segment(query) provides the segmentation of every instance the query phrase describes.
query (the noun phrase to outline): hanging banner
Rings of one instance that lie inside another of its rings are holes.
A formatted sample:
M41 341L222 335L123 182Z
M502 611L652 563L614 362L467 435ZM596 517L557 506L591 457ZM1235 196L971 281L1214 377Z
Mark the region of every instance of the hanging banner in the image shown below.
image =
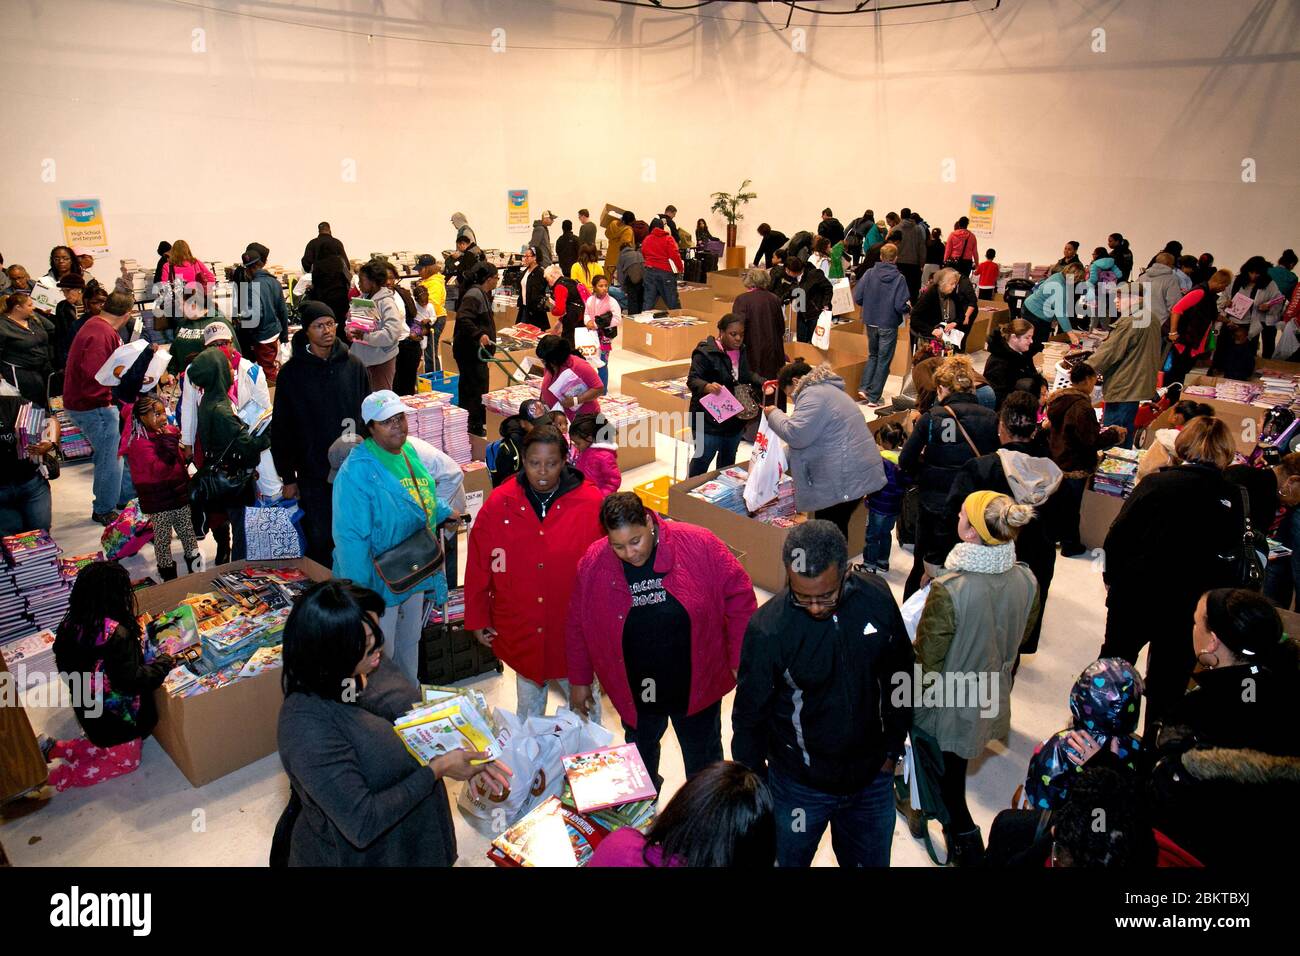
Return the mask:
M75 249L83 248L96 255L105 255L109 250L101 203L98 199L59 200L65 243Z
M968 215L970 222L970 230L977 235L990 236L993 231L996 197L992 195L972 195Z
M507 191L507 226L511 229L526 229L530 227L532 222L529 210L528 189L512 189Z

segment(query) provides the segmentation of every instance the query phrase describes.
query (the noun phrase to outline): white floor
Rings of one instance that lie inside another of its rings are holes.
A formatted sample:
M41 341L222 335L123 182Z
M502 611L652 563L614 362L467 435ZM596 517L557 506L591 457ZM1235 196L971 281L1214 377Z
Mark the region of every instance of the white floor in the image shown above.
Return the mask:
M274 754L202 788L193 789L153 739L145 741L143 766L136 772L94 787L58 793L41 806L10 806L10 819L0 823L0 840L14 865L68 866L265 865L272 831L289 793L287 780ZM972 814L986 833L993 816L1008 805L1036 744L1068 723L1067 695L1075 677L1097 655L1105 620L1104 587L1092 560L1058 558L1038 654L1024 659L1012 698L1012 730L1007 740L993 745L972 766L967 792ZM68 554L97 550L100 527L90 523L90 465L73 465L54 485L54 535ZM65 738L78 733L73 713L68 709L28 708L34 729ZM455 810L461 866L486 866L487 839L469 827ZM893 849L894 866L931 866L923 847L898 819ZM667 799L684 781L680 751L670 729L664 741L661 769ZM674 442L660 437L657 462L624 475L624 489L672 470ZM515 698L513 673L474 682L493 704L513 709ZM611 366L613 391L623 373L662 364L617 349ZM895 544L888 581L899 599L912 556ZM127 562L134 576L152 572L152 552L150 548ZM835 866L828 832L814 864ZM730 696L723 704L724 748L730 753ZM622 737L613 708L606 703L604 723ZM215 547L210 537L201 544L210 561ZM685 454L678 451L678 475L685 475ZM892 396L901 384L895 377L885 391ZM758 589L760 604L770 596Z

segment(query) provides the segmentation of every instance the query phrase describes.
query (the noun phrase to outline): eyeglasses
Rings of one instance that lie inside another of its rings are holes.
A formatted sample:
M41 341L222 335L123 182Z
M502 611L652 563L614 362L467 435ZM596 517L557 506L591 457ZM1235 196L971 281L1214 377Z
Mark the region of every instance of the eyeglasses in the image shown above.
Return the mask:
M842 593L847 574L842 574L838 585L833 591L820 595L814 595L804 599L797 597L792 589L789 593L790 603L797 608L808 610L814 607L827 610L835 610L842 599Z

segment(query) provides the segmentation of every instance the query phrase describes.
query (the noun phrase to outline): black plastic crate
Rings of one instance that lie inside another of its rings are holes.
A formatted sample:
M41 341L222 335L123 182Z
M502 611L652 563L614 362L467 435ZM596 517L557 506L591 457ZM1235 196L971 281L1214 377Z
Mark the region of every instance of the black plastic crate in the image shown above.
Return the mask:
M479 642L461 626L436 624L426 627L422 633L419 649L418 672L422 683L445 684L503 670L503 666L490 649Z

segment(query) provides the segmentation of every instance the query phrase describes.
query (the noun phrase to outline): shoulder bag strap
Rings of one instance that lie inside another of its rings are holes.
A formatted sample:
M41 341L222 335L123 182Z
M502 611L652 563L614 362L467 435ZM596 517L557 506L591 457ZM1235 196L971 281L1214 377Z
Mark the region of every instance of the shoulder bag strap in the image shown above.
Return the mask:
M421 495L417 480L405 449L403 449L403 460L407 465L412 480L416 498L425 516L425 524L428 525L429 516L427 507L424 502L423 496Z
M981 457L982 454L969 435L959 418L953 410L944 406L945 409L953 419L965 440L972 451L975 457Z

